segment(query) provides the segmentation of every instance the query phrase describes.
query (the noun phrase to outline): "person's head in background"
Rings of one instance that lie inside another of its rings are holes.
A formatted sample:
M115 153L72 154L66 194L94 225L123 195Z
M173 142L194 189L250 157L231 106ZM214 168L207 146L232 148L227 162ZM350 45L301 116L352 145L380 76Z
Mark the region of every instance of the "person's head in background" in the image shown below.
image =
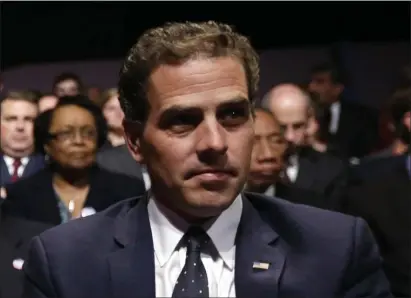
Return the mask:
M236 32L228 25L210 21L198 23L189 22L179 23L171 23L147 31L130 50L120 73L119 90L119 99L125 114L124 126L129 150L136 161L145 165L151 178L151 191L155 199L188 221L199 221L218 215L235 201L245 184L250 166L253 136L252 100L255 96L259 79L259 57L246 37Z
M35 96L33 93L24 91L16 92L11 91L1 100L0 107L1 133L1 150L4 154L14 158L19 158L29 156L33 151L34 146L33 133L33 123L38 114L38 110Z
M92 86L87 88L87 95L90 100L94 102L98 102L99 101L102 94L101 95L101 90L100 88L95 86Z
M57 76L55 78L53 82L52 90L55 95L60 98L60 97L67 96L73 96L78 95L83 93L83 84L80 78L80 77L73 73L68 72L64 72Z
M93 167L95 163L97 150L105 143L107 130L104 118L101 113L100 109L85 96L80 95L72 96L62 97L54 109L48 110L39 116L36 121L34 133L35 135L35 146L38 151L49 157L50 164L55 171L66 176L79 178L91 168Z
M326 104L331 104L340 100L341 95L344 90L345 82L344 76L337 66L331 63L326 62L317 65L312 68L310 81L308 87L308 91L317 94L319 100Z
M255 108L254 129L254 139L250 170L247 182L247 190L252 192L263 193L271 185L272 185L278 181L281 173L285 166L284 159L287 145L284 138L283 132L280 125L271 112L265 110L261 108Z
M392 96L389 102L389 106L392 130L393 130L395 138L392 148L392 153L395 155L400 155L405 153L409 150L411 138L410 136L411 132L411 89L409 86L407 89L397 90Z
M261 105L264 109L269 110L276 118L284 132L284 136L287 142L287 150L289 155L296 154L303 147L307 145L308 139L308 128L312 119L310 98L309 95L296 85L292 84L280 84L271 89L263 99Z
M112 89L105 90L100 98L96 103L101 109L106 120L109 129L108 136L108 140L113 147L125 144L124 132L122 123L124 118L124 113L120 105L118 97L118 90L115 88L110 88Z
M47 94L43 94L39 99L37 103L38 105L39 112L41 113L54 108L57 105L58 101L58 97L51 93Z
M328 128L331 120L331 113L328 105L320 102L317 94L309 94L311 98L311 109L312 117L310 117L307 133L307 142L311 147L317 151L321 152L325 152L329 149L328 144L330 136L330 133Z

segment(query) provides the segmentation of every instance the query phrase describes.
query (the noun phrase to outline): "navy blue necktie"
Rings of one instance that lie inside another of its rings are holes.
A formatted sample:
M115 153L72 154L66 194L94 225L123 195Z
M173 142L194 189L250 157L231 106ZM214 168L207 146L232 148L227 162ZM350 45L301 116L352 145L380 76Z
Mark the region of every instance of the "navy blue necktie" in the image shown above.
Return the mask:
M204 230L200 227L191 227L184 236L184 242L187 248L187 252L185 264L177 280L177 282L174 288L172 298L204 297L209 297L208 284L208 280L206 271L204 265L201 260L201 251L208 243L210 239Z

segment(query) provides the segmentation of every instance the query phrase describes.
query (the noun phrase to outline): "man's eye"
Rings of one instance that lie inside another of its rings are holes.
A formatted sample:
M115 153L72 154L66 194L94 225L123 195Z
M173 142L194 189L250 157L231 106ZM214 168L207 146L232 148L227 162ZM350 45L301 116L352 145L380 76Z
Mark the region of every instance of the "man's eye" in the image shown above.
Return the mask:
M248 120L249 116L249 112L247 109L243 108L230 108L220 112L219 118L223 125L229 125L227 126L241 124Z

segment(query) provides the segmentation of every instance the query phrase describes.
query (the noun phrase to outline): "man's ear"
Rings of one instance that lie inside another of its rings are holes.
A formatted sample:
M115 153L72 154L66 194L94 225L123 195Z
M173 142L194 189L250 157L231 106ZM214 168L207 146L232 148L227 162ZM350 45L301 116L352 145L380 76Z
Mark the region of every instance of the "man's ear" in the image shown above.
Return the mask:
M141 122L124 119L123 122L124 134L127 146L132 156L138 163L142 164L144 163L144 159L141 151L141 147L140 140L143 134L143 125Z

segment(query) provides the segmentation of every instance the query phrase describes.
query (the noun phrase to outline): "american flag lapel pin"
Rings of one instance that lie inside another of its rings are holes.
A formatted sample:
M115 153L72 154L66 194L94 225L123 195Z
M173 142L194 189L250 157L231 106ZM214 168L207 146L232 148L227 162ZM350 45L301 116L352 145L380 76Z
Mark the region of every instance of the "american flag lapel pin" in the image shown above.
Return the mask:
M264 270L268 270L270 266L270 263L262 262L253 262L253 269Z

